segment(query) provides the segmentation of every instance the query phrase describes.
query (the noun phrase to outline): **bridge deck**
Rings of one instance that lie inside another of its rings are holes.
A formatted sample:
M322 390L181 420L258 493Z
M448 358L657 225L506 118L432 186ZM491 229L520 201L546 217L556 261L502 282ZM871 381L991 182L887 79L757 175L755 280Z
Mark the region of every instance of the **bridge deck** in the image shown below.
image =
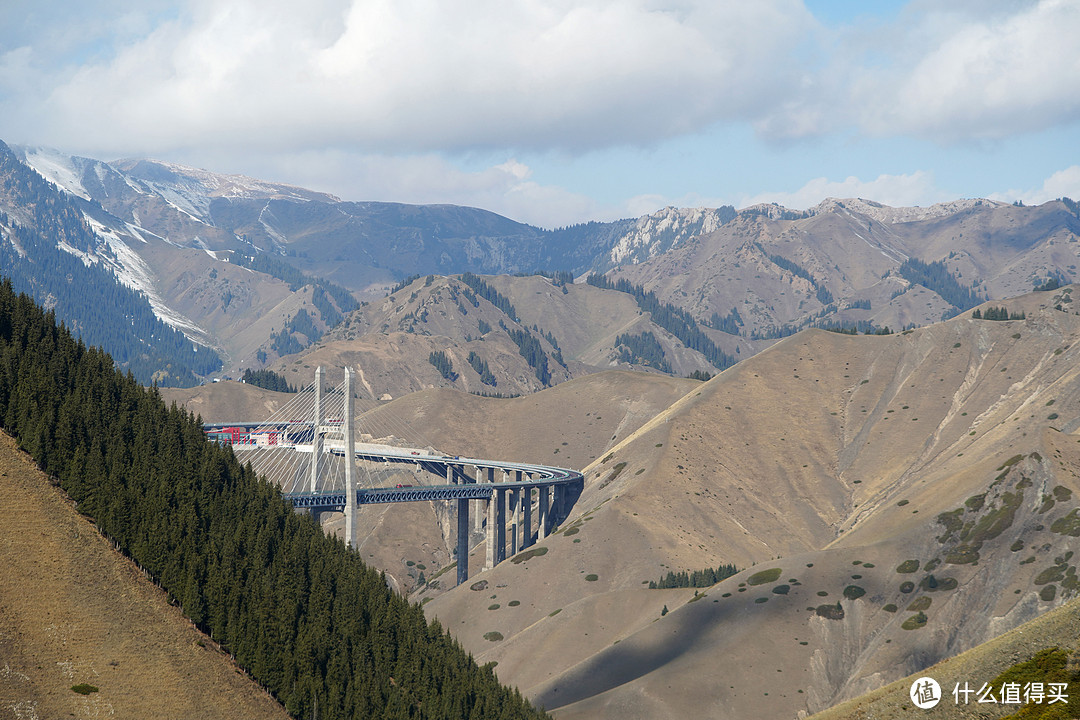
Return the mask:
M547 487L583 481L582 474L573 470L528 463L519 463L453 456L436 455L408 449L395 450L387 447L367 445L355 450L355 459L373 462L415 464L437 475L445 476L447 467L462 468L466 466L510 472L519 472L534 476L527 480L489 483L468 482L468 476L464 476L465 482L457 484L426 486L357 489L357 504L368 504L465 499L490 499L495 489ZM343 489L339 491L290 493L283 494L297 507L308 508L345 507L347 495ZM329 453L340 456L345 452L339 448L330 448ZM246 446L237 446L240 452L250 451Z
M523 489L566 484L583 478L580 473L568 471L565 476L529 480L493 483L471 483L451 485L420 486L397 488L357 489L357 504L368 504L463 499L490 499L495 490ZM344 507L346 498L346 492L328 492L324 493L291 493L283 495L297 507Z

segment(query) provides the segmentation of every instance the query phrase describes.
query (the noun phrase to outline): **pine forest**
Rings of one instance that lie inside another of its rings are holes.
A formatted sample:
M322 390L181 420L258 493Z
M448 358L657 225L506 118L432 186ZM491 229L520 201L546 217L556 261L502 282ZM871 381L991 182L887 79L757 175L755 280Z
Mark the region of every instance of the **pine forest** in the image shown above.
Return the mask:
M516 691L501 686L490 666L479 667L437 622L427 622L421 610L389 590L384 578L338 540L325 536L309 516L296 514L274 486L257 479L249 466L241 466L230 448L206 441L199 420L176 406L166 407L155 388L143 389L132 374L117 371L111 356L78 340L24 294L16 294L7 280L0 287L0 423L116 545L156 580L194 623L225 649L296 718L546 718Z

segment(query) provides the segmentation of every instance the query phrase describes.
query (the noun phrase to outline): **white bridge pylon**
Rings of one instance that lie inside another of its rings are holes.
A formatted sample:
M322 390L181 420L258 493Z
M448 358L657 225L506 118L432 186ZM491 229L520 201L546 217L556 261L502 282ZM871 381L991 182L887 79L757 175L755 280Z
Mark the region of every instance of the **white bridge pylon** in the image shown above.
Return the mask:
M446 501L457 525L455 554L458 584L468 579L469 551L472 540L486 542L485 569L490 569L503 560L547 537L552 528L566 517L583 488L584 477L576 471L533 464L448 456L427 448L400 447L393 435L385 442L356 442L350 368L346 368L343 383L327 390L323 385L323 367L318 367L312 386L301 391L265 421L206 424L207 433L232 445L240 460L250 462L254 471L279 487L296 508L307 508L315 517L326 509L345 512L345 543L356 549L358 505L424 501ZM440 484L420 485L421 470L436 476ZM391 485L393 476L400 478L406 467L416 471L408 481Z
M351 387L351 368L345 367L342 391L342 422L333 424L327 423L322 412L322 401L323 397L322 378L323 371L320 365L315 371L314 394L314 410L309 492L313 493L317 492L321 465L324 455L323 445L326 439L331 438L340 439L344 452L341 460L343 467L345 498L345 542L351 548L356 548L356 517L355 442L353 423L353 407Z
M331 388L325 388L323 367L317 367L313 385L300 391L268 420L256 424L244 423L234 430L246 430L239 441L232 439L233 446L242 460L250 461L254 470L279 487L285 495L339 492L344 495L345 541L351 548L356 546L356 492L358 488L358 475L356 463L354 404L352 400L352 370L345 367L343 383ZM365 478L367 487L376 487L376 482L369 471Z

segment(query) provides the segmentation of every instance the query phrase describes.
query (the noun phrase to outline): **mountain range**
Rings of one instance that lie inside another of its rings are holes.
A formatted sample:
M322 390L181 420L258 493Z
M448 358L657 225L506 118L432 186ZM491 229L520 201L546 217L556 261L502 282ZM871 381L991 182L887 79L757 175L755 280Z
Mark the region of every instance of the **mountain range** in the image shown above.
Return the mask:
M1033 208L969 199L923 208L890 208L864 199L830 200L803 212L766 204L742 209L666 209L638 218L549 230L522 224L483 210L442 205L346 202L327 194L288 185L143 159L104 162L40 148L16 147L4 174L25 183L30 176L47 178L57 199L81 211L89 233L82 247L55 243L90 269L102 269L145 298L159 319L222 359L224 375L238 375L241 368L289 367L317 342L350 342L374 361L420 369L436 345L462 352L451 375L424 371L371 386L379 394L399 395L428 385L476 389L464 362L472 352L488 365L497 382L478 391L517 394L609 367L637 367L676 373L714 372L806 326L845 327L863 332L921 326L961 312L984 300L1008 297L1045 283L1076 280L1080 209L1068 198ZM483 299L468 322L448 280L400 291L412 280L480 272L526 319L524 326L501 311L488 314ZM516 360L510 330L533 333L556 372L542 382ZM0 196L0 209L18 226L34 226L24 198ZM522 276L542 270L559 292L550 294ZM578 289L589 274L608 278L586 293ZM494 330L491 336L471 327L481 316ZM394 289L394 313L385 310L385 294ZM432 324L435 306L441 315L463 317ZM656 323L662 306L676 315ZM193 375L208 378L212 372L201 366Z
M101 162L43 149L0 147L0 259L4 273L90 342L100 342L145 382L188 385L247 367L269 368L296 387L308 383L315 366L356 368L362 433L453 453L583 468L585 490L559 531L526 553L481 574L482 540L467 584L449 587L452 535L445 510L425 502L363 511L359 553L488 667L561 718L803 717L862 696L1035 621L1076 596L1080 504L1080 319L1073 303L1080 253L1080 207L1067 197L1034 208L973 199L920 208L891 208L861 199L830 200L803 212L781 207L665 209L641 218L548 230L469 208L345 202L324 193L148 160ZM258 419L295 397L237 382L160 391L206 420ZM707 586L653 589L671 577L733 566L737 573ZM1058 633L1040 636L1071 648L1077 640ZM324 529L336 532L341 518L328 513Z

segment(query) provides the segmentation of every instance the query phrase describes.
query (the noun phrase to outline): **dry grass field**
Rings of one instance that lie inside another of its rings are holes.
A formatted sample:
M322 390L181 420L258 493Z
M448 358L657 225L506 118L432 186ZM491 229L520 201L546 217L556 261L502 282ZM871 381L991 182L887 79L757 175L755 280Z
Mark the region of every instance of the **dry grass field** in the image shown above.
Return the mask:
M561 717L676 718L699 712L712 717L790 717L827 708L990 640L1063 603L1077 588L1045 579L1067 573L1079 545L1069 523L1080 489L1080 379L1077 316L1048 307L1048 293L1010 301L1011 309L1028 313L1026 321L988 322L964 317L902 335L853 337L817 331L794 336L698 386L586 467L586 490L562 531L542 544L548 554L497 567L426 605L483 662L497 661L500 675ZM649 591L643 585L671 570L693 570L729 562L750 569L698 594L691 590ZM755 585L749 578L762 569L779 571L772 581Z
M283 708L236 667L208 638L198 632L130 560L119 554L73 506L72 502L40 472L7 434L0 435L0 580L0 718L14 720L125 718L144 720L287 719ZM82 695L71 688L82 684L97 689Z

